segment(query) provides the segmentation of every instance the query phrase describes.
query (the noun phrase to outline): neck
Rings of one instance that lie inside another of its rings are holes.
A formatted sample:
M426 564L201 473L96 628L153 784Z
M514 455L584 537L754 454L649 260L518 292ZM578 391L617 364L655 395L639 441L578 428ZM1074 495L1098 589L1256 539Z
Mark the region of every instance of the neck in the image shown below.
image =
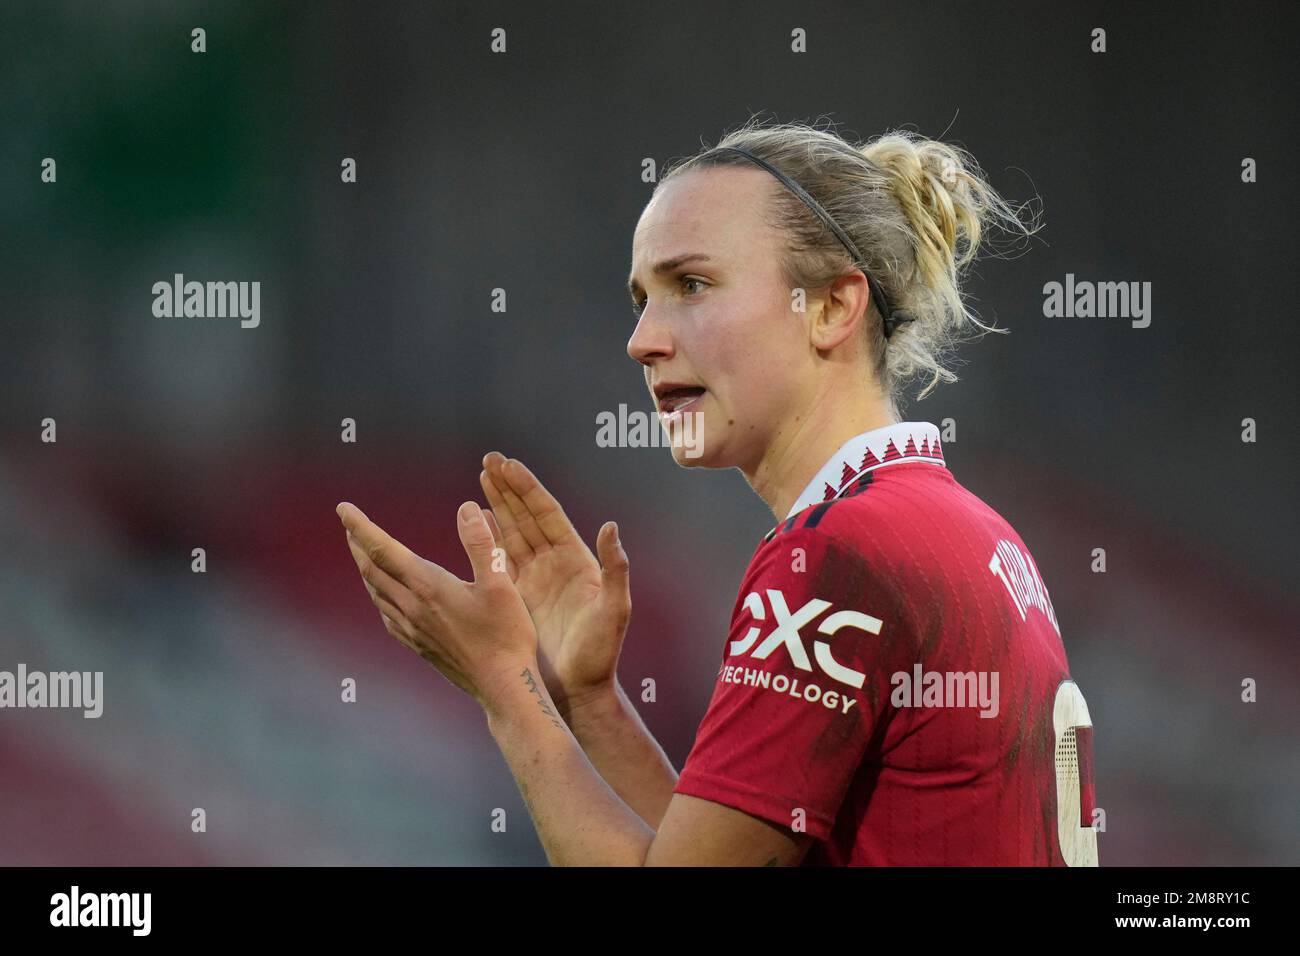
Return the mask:
M830 396L822 396L822 401L803 405L801 410L779 426L758 464L750 469L742 469L752 488L772 511L777 520L783 519L808 484L831 456L856 435L893 424L899 421L890 404L875 394L866 396L856 395L850 400L833 401Z

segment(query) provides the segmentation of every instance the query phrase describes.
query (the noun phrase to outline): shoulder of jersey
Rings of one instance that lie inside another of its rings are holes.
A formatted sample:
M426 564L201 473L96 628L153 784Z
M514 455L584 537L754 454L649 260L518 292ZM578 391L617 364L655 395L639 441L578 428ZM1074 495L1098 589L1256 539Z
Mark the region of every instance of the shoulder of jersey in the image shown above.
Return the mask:
M772 528L763 538L762 545L768 545L783 535L802 529L819 529L822 533L832 535L845 530L865 514L875 515L881 513L868 493L874 475L869 471L850 487L836 496L814 505L810 505Z

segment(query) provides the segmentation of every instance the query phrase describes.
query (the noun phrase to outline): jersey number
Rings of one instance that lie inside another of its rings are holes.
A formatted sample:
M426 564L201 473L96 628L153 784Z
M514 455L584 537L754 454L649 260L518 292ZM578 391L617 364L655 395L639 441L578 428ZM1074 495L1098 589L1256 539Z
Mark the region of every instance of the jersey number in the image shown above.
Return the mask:
M1055 697L1053 714L1058 841L1066 866L1098 866L1097 833L1092 820L1095 797L1092 761L1092 726L1086 702L1076 684L1068 679L1059 685Z

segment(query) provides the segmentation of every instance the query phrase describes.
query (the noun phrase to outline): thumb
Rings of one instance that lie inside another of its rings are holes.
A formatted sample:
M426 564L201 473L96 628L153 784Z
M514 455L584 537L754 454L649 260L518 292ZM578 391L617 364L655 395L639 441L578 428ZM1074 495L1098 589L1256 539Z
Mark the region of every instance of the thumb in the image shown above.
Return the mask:
M463 504L458 511L457 527L464 548L470 560L475 583L490 581L493 574L493 553L495 545L492 533L480 508L475 502L470 501Z
M627 598L630 591L629 577L630 573L629 561L620 539L617 523L611 521L602 526L597 538L597 549L602 568L603 587L611 589L612 596Z

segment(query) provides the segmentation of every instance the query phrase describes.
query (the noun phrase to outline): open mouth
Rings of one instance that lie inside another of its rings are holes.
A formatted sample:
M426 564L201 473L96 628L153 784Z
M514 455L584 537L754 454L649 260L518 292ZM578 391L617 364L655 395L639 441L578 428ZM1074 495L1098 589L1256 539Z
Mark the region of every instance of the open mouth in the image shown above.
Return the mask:
M661 395L659 399L659 411L661 419L667 422L679 419L682 415L697 407L707 392L703 387L688 387L676 388Z

